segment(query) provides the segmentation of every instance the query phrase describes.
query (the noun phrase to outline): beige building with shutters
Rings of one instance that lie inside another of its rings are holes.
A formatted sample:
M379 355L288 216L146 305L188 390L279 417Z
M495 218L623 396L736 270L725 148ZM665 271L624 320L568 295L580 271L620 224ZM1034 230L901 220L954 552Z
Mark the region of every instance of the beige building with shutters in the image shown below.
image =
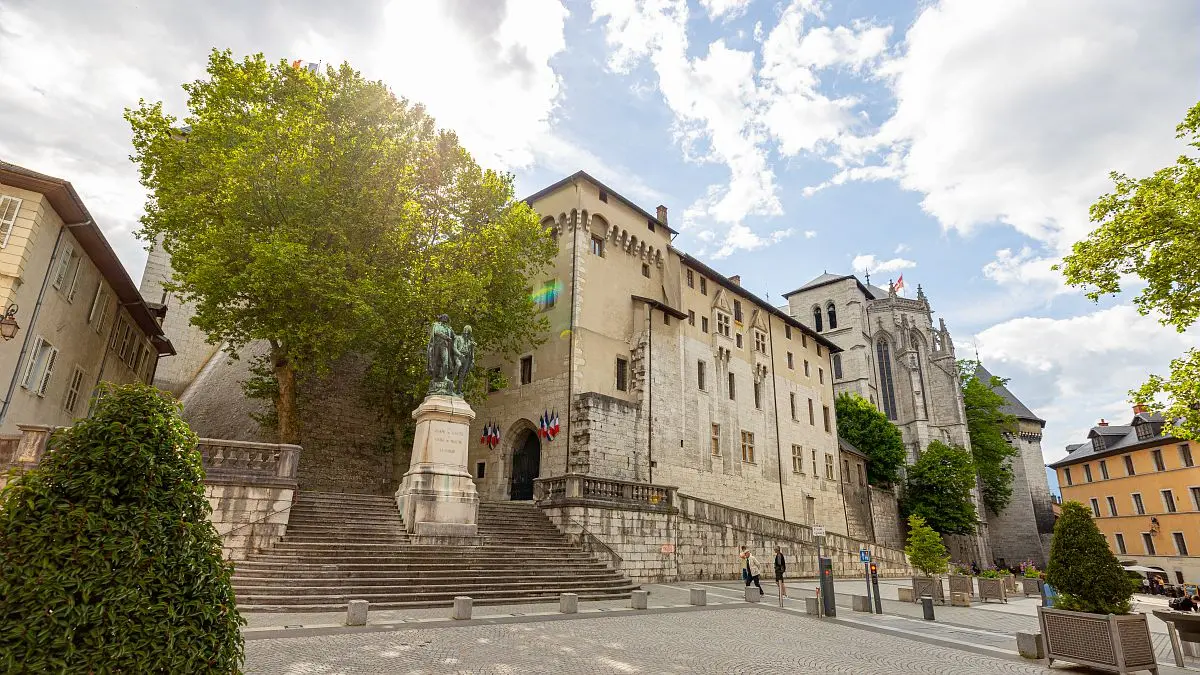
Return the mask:
M87 414L92 393L101 382L152 382L159 358L175 352L160 326L164 308L144 300L70 182L0 161L0 295L5 309L13 305L19 329L14 339L0 343L0 387L4 393L0 409L0 433L16 433L18 425L66 425Z

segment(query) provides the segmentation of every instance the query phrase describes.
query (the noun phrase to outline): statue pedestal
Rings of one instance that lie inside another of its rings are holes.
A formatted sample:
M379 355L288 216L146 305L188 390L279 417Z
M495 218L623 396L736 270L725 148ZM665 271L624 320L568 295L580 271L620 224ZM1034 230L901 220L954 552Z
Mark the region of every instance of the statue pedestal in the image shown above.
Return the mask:
M406 528L415 544L477 544L483 542L477 535L476 517L479 498L467 465L469 425L475 414L462 398L432 394L412 413L416 426L410 466L395 496Z

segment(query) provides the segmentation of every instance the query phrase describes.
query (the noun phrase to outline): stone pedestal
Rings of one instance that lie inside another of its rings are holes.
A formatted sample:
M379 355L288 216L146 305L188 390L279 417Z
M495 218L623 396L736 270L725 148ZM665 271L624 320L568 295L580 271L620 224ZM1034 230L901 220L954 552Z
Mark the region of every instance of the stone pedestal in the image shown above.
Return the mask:
M476 517L479 498L467 465L469 425L475 414L462 398L436 395L427 397L412 414L416 424L410 467L395 496L407 531L414 542L424 544L478 544L483 542L477 535Z

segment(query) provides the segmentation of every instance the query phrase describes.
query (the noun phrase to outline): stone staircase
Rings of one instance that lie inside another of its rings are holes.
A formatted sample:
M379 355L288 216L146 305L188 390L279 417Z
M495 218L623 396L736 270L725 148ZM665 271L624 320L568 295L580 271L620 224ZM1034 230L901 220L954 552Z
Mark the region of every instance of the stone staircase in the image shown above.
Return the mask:
M478 520L483 546L417 545L409 541L393 498L384 496L307 492L297 492L285 537L271 548L236 563L233 581L241 611L342 611L350 599L368 600L375 609L450 606L455 596L471 596L477 605L555 600L561 592L574 592L584 599L627 598L638 586L568 541L546 516L530 502L480 503Z

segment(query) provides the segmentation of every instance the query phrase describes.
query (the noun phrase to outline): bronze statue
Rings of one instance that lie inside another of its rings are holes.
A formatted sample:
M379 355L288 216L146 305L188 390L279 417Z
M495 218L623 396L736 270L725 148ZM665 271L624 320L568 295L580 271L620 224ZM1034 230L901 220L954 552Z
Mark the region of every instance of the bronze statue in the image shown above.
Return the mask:
M462 397L467 377L474 364L475 343L471 326L464 326L462 334L457 336L449 324L449 317L443 314L438 316L430 329L427 351L427 371L431 379L427 395L457 396Z
M457 394L462 397L466 379L473 366L475 347L475 342L473 338L473 328L469 325L465 325L461 335L454 337L454 354L455 362L454 383Z

